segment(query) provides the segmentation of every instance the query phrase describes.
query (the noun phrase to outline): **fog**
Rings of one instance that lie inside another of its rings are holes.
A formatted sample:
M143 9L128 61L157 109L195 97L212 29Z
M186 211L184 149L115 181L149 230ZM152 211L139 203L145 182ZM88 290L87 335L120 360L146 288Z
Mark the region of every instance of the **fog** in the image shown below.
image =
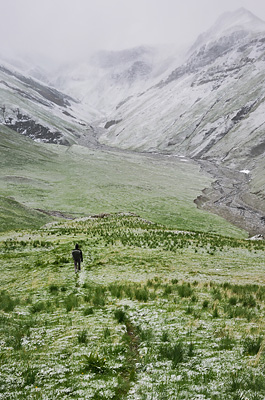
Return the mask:
M0 54L15 57L28 55L40 59L50 59L57 63L73 60L85 56L93 51L102 49L111 50L116 50L143 45L172 44L182 46L193 42L199 34L208 29L223 12L235 10L244 7L260 18L265 20L265 4L263 0L143 0L0 0L1 12L0 34L1 34Z

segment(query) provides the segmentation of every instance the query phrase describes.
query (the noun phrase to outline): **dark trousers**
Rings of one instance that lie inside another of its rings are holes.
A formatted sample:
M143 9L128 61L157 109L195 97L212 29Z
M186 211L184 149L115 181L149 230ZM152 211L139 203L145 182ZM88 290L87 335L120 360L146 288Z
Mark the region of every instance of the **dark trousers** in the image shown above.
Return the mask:
M81 260L74 260L75 272L80 271L81 271Z

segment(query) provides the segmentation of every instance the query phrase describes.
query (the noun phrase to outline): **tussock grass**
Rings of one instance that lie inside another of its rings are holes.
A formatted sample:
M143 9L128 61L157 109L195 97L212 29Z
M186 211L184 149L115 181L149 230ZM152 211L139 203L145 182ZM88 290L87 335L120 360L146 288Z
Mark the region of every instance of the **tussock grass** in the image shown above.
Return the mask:
M1 397L40 398L72 399L79 398L122 399L149 398L151 393L154 398L180 399L201 397L222 400L241 398L263 399L265 395L264 373L265 369L264 348L265 283L264 272L265 243L255 243L196 232L188 235L178 234L159 224L151 224L135 216L112 215L102 218L57 223L37 231L19 232L11 238L0 237L1 285L0 301L1 373ZM84 256L81 273L75 274L70 252L76 242L80 243Z

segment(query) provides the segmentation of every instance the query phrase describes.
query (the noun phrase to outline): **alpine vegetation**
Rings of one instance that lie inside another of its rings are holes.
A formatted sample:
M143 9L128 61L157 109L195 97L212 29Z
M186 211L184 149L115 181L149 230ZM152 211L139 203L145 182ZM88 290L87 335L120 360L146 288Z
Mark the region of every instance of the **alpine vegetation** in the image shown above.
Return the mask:
M197 232L180 233L158 224L153 224L139 217L114 214L49 224L36 231L20 231L0 236L1 280L0 309L1 354L1 399L37 399L185 399L189 398L212 399L263 399L265 394L264 322L265 296L264 275L265 241L251 241ZM74 244L78 242L84 261L80 272L76 274L71 254Z

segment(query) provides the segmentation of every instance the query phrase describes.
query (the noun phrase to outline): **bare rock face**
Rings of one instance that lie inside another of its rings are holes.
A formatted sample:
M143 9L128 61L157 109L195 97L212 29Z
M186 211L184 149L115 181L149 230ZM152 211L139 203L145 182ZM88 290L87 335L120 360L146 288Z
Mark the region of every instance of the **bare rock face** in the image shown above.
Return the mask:
M56 144L69 145L69 143L65 137L58 131L53 131L39 123L37 123L28 116L26 115L19 115L17 120L13 120L10 116L8 121L5 124L6 126L15 131L36 141L41 141L45 143L52 143Z

